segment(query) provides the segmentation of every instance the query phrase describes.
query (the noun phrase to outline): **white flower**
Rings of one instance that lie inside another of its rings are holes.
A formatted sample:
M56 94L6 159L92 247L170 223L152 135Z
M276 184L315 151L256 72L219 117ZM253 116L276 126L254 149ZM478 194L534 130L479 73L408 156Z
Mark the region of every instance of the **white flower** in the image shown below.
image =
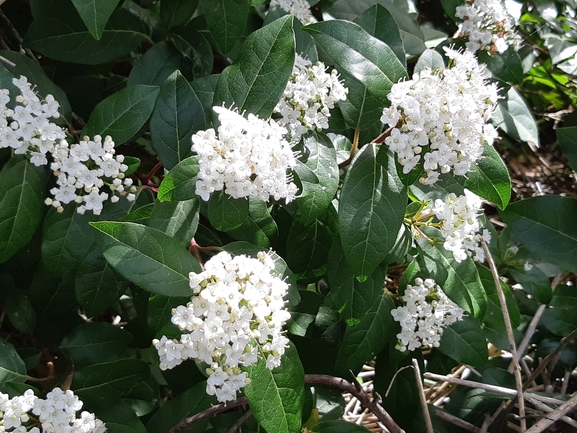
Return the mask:
M408 285L402 298L404 305L390 311L394 320L400 323L402 331L397 336L398 341L396 348L402 352L407 350L411 351L423 346L438 347L444 328L461 319L465 311L449 299L433 279L426 279L416 278L414 286Z
M326 72L326 67L322 62L318 62L314 65L309 61L297 54L292 74L286 87L282 98L273 111L282 115L278 123L287 128L292 142L298 142L303 134L309 130L319 130L328 128L329 111L340 100L345 100L348 91L339 80L337 71L333 69L330 74Z
M447 173L452 170L456 175L465 175L482 154L484 143L492 144L493 140L497 135L493 126L488 123L498 98L496 85L487 85L487 73L478 63L473 54L469 52L462 53L446 48L444 49L454 66L432 70L427 68L414 75L412 80L404 81L394 84L388 96L392 106L383 109L381 121L392 128L390 134L385 140L385 144L396 154L405 174L410 172L423 158L425 175L419 180L424 184L432 185L437 181L441 173Z
M306 0L272 0L270 6L278 5L284 10L294 16L300 21L304 24L309 24L316 21L312 14L310 10L310 6Z
M196 185L196 194L206 201L212 192L222 190L233 198L256 196L266 201L272 196L276 200L283 198L288 202L294 199L297 188L286 172L295 166L296 162L290 145L284 137L286 129L276 124L273 120L265 121L249 113L247 119L235 111L220 107L212 107L218 115L220 124L217 135L214 129L198 132L192 136L192 150L198 154L200 168Z
M190 273L190 285L195 295L186 306L178 306L172 310L172 322L182 330L190 333L182 333L179 340L171 340L164 336L159 340L152 341L160 356L160 369L170 369L187 359L192 358L208 364L207 393L222 402L233 400L238 390L245 386L247 379L240 367L254 364L258 361L259 351L266 360L267 367L271 369L280 365L281 358L289 342L282 332L282 326L291 316L284 308L284 298L289 286L276 275L272 259L266 253L259 253L257 260L243 255L233 257L226 252L222 252L207 261L203 273Z
M494 52L502 53L507 50L509 46L513 46L516 51L521 47L521 38L515 31L515 25L513 20L506 10L501 0L466 0L465 4L457 6L455 16L464 21L459 24L458 36L469 38L466 44L467 49L474 52L480 49L484 49Z

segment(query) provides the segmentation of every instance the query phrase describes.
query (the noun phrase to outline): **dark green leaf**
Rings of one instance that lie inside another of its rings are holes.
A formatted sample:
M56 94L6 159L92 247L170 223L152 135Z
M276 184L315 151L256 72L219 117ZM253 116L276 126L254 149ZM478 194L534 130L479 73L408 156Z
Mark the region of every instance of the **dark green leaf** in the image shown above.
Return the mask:
M406 70L389 46L380 40L372 36L361 27L351 22L338 20L333 20L310 24L302 29L307 31L324 50L335 63L338 69L348 73L365 86L369 92L381 100L384 104L388 103L387 95L394 83L407 76Z
M421 72L423 69L428 68L432 70L445 67L444 59L441 54L436 51L431 49L427 49L422 53L417 62L415 66L414 72L417 73Z
M141 85L161 86L169 76L179 69L182 61L182 57L178 51L169 43L164 40L152 46L141 58L135 62L129 75L127 84L128 86Z
M51 270L55 275L62 275L76 268L88 253L91 249L94 239L94 233L88 223L96 218L89 212L83 215L79 214L76 210L76 206L72 203L65 207L62 213L57 212L55 208L51 208L44 221L42 247L42 257L47 268Z
M175 27L186 25L195 12L199 2L198 0L163 0L160 4L160 17L164 27L169 30Z
M199 198L184 201L162 202L156 202L150 216L149 226L155 228L180 241L183 246L189 246L198 226L199 216Z
M272 371L266 368L266 361L261 358L256 365L245 367L252 384L245 387L244 391L254 416L262 427L271 432L288 433L299 431L301 424L301 414L304 396L304 371L300 361L298 353L292 344L284 353L281 365Z
M500 302L491 271L487 268L478 264L477 268L479 272L479 276L487 294L488 302L486 313L482 320L483 324L490 324L493 329L498 328L505 334L505 326ZM505 283L501 282L501 287L505 295L507 308L511 322L513 328L517 328L520 323L520 312L510 289Z
M327 421L322 421L315 425L310 431L317 433L330 433L334 432L345 433L368 433L372 431L361 425L356 424L349 421L341 420L329 420Z
M221 191L216 191L211 194L208 206L208 217L211 223L217 230L224 231L229 231L240 227L245 221L249 212L249 200L246 198L241 198L235 199Z
M523 69L520 56L514 48L515 47L509 47L505 52L498 55L484 50L480 50L477 52L478 58L480 63L484 63L495 78L507 83L521 85L523 80Z
M369 361L389 343L394 338L395 328L394 321L390 312L395 307L393 302L389 295L382 293L380 301L374 304L372 311L366 314L357 325L347 327L343 340L340 344L336 362L336 369L340 374L345 375L351 370L354 372L360 371L363 364Z
M50 58L75 63L95 65L111 61L126 54L135 49L148 38L141 22L124 9L118 9L111 16L99 40L95 40L79 17L77 11L59 8L49 13L44 13L32 22L23 42L29 48L40 52Z
M226 233L235 239L241 241L246 241L254 245L266 248L269 248L272 242L276 240L278 233L278 228L275 221L271 216L266 203L256 197L252 196L249 199L249 211L248 216L244 221L241 226Z
M577 328L577 316L575 312L577 308L577 297L575 293L574 287L563 285L558 285L553 293L553 297L550 304L551 308L546 309L543 313L541 322L545 328L554 334L560 336L566 336Z
M461 321L457 321L445 329L441 338L439 349L441 352L459 362L477 367L484 365L487 361L488 357L487 343L479 324L477 320L466 315Z
M368 135L374 137L379 134L381 127L380 117L382 116L382 111L384 103L378 98L368 91L364 85L351 76L345 73L341 73L341 78L343 78L345 87L347 87L349 92L345 101L339 101L339 108L345 121L347 126L360 129Z
M571 166L575 170L577 170L577 127L565 127L563 128L558 128L556 131L557 138L561 147Z
M500 212L501 216L510 229L513 236L525 246L535 258L553 263L563 269L573 272L577 272L577 263L575 259L577 251L577 226L574 221L577 214L577 199L559 196L540 196L523 200L510 204L505 210Z
M93 249L77 267L75 282L75 292L79 305L83 308L84 312L88 317L93 317L101 313L109 307L115 302L125 293L128 288L128 281L119 275L112 268L106 260L99 249Z
M356 156L344 181L339 208L339 220L343 250L349 264L359 280L366 279L383 260L394 245L403 219L407 200L406 189L398 177L393 157L386 147L380 148L374 144L367 144Z
M169 200L181 201L193 199L198 197L195 192L196 186L196 177L199 171L198 157L194 156L182 160L166 175L161 184L158 191L158 200L163 201L171 201Z
M148 309L148 315L147 324L152 333L158 338L161 338L164 334L169 338L173 337L178 338L181 333L177 327L171 322L171 313L172 309L180 305L185 305L190 301L191 297L168 297L154 294L149 298Z
M537 126L533 117L530 109L524 99L515 88L511 87L503 99L499 99L496 109L492 116L493 123L504 131L514 139L527 142L539 146L539 138Z
M108 433L146 433L146 429L140 420L132 407L128 405L125 401L115 403L115 405L104 409L99 409L97 413L98 418L104 422Z
M41 221L46 205L44 204L45 196L46 173L43 167L37 167L32 164L22 155L12 156L0 172L0 213L0 263L4 262L14 255L18 250L29 242Z
M328 260L329 250L333 241L333 235L330 227L321 220L317 219L312 224L305 226L295 220L286 240L287 244L287 261L292 271L296 273L299 279L313 279L321 277L325 274Z
M6 297L4 307L4 311L15 328L22 333L32 333L36 326L36 315L33 307L28 297L18 290L11 290Z
M219 105L223 103L228 106L234 104L240 112L247 111L263 118L269 118L283 93L293 68L295 43L292 28L292 15L287 15L252 33L244 42L234 63L226 68L221 75L215 92L214 105Z
M511 194L511 181L507 167L498 153L493 146L485 145L482 157L477 162L465 176L454 176L455 180L463 186L478 195L484 199L497 205L499 209L504 209L508 204Z
M26 367L24 362L18 354L12 344L0 338L0 383L15 382L23 383L27 380Z
M304 145L308 151L306 162L297 161L297 165L294 169L297 181L301 186L301 190L296 199L299 208L302 224L306 226L312 223L322 214L331 203L337 190L339 181L339 173L336 158L336 151L330 140L324 134L312 133L304 136Z
M189 283L189 272L200 272L200 267L198 263L178 241L155 229L133 223L111 222L96 222L90 224L99 231L96 239L108 262L122 275L130 281L151 292L162 294L166 296L187 296L191 294Z
M110 17L116 8L120 0L71 0L90 33L96 40L100 40L102 36L105 27Z
M507 271L516 282L522 285L524 291L530 295L540 303L547 304L551 301L553 295L551 281L545 273L536 266L532 266L527 271L522 264L519 268L507 268Z
M178 27L171 30L169 37L177 50L184 56L189 58L192 62L192 70L195 78L210 74L213 68L214 56L210 44L202 34L190 26Z
M125 349L132 340L132 337L130 333L118 327L106 322L93 322L91 323L86 323L77 327L63 339L60 346L64 354L73 361L76 368L81 368L88 365L97 364L114 361L119 358Z
M83 135L87 135L93 137L98 134L104 137L110 135L117 145L121 144L127 141L140 131L142 127L148 120L154 108L159 91L158 86L136 85L126 88L110 96L98 104L92 113L88 122L83 131Z
M165 168L169 170L181 161L191 155L191 138L193 133L206 127L203 107L195 92L179 71L175 71L162 85L150 122L152 144Z
M249 12L249 4L248 0L202 0L200 9L204 13L209 31L219 50L223 54L228 54L235 46L239 41L242 34L246 26Z

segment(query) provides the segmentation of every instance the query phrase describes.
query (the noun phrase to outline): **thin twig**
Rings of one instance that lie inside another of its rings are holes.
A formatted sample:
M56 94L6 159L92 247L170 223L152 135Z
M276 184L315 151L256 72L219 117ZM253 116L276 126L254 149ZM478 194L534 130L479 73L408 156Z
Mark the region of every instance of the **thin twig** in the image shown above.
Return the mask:
M525 334L523 339L520 344L518 348L518 353L521 357L529 345L530 340L535 332L538 323L546 307L546 304L541 304L537 310L530 323ZM511 373L514 367L514 363L512 361L509 367L508 370Z
M0 61L2 61L9 65L10 66L15 67L16 65L16 64L2 56L0 56Z
M533 398L531 395L525 394L526 401L533 405L538 409L543 411L547 413L553 412L555 410L543 403ZM572 426L577 428L577 422L571 418L565 415L563 415L558 419Z
M426 400L418 361L413 357L412 363L416 379L417 388L419 396L421 406L427 431L427 433L434 433L431 419Z
M519 409L520 423L521 432L525 432L526 428L525 411L523 396L523 383L521 373L521 368L519 362L519 358L514 337L513 330L505 296L501 286L501 283L496 266L485 240L481 236L481 244L487 258L498 295L506 329L508 340L513 359L514 373L517 391L517 397Z
M568 413L574 409L577 405L577 394L574 394L573 397L555 410L547 415L525 432L528 433L540 433L547 429L551 425Z
M37 58L34 55L30 49L22 47L23 41L23 39L12 23L4 13L1 9L0 12L0 18L5 22L7 27L9 28L16 39L20 45L31 59L37 63L39 63Z
M481 431L472 424L446 412L441 410L436 410L435 414L437 417L453 424L468 431L475 433L479 433Z
M203 419L211 417L238 407L247 405L248 401L246 397L242 397L235 400L215 405L204 411L196 414L183 420L171 429L168 433L176 433L184 429L194 423Z
M359 137L360 133L360 129L356 127L354 134L354 136L351 150L349 158L346 160L337 165L339 169L341 169L348 166L352 161L355 155L358 148Z
M228 433L234 433L241 427L243 423L249 419L252 415L252 411L248 410L244 415L239 418L231 428Z

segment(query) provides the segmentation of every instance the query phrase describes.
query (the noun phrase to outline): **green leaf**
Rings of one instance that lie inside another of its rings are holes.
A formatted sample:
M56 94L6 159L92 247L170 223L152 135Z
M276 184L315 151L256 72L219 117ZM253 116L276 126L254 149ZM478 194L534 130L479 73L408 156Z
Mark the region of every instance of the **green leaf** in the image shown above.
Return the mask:
M382 116L382 111L384 103L378 98L368 91L364 85L351 76L345 73L341 73L341 77L344 81L345 88L346 86L349 92L346 100L340 101L338 106L348 127L359 129L373 138L379 134L381 127L380 117Z
M133 223L113 222L96 222L90 224L99 231L96 239L107 260L122 276L146 290L168 296L190 296L189 272L200 272L200 267L198 263L178 241L155 229Z
M147 323L149 328L156 337L161 338L164 334L169 338L173 337L178 338L181 333L179 330L171 321L172 314L171 313L172 309L180 305L185 305L191 300L191 296L185 297L169 297L153 294L150 298L148 304L148 314Z
M105 27L110 17L118 5L121 0L71 0L90 33L96 40L100 40L102 36Z
M118 327L106 322L93 322L83 324L77 327L62 340L60 347L65 355L73 361L76 368L81 368L88 365L111 362L119 358L128 345L132 340L132 335L128 332Z
M186 418L207 409L217 402L213 396L206 395L206 382L204 381L195 385L191 388L167 402L155 413L147 424L147 433L166 433L169 428L171 428ZM191 428L187 429L187 432L204 432L209 420L210 419L206 418L195 423Z
M441 54L436 51L432 49L427 49L422 53L417 62L415 66L414 72L417 73L421 72L423 69L428 68L432 70L445 67L444 59Z
M148 39L142 22L125 9L118 9L112 15L103 31L100 40L95 40L80 18L76 10L70 10L63 8L54 8L55 10L45 13L33 20L24 39L24 45L28 48L40 52L50 58L67 62L95 65L112 61L134 50L143 42ZM98 4L101 0L93 0Z
M128 281L119 275L106 260L99 249L93 249L77 267L74 287L77 301L88 317L93 317L103 312L121 297L125 293L129 286Z
M380 40L389 46L396 56L402 65L406 65L406 56L400 32L396 22L393 16L382 4L377 4L365 10L361 15L354 19L354 23L358 24L368 33L372 36Z
M180 201L193 199L198 197L195 192L196 186L196 177L199 171L198 157L192 156L182 160L166 175L161 184L158 191L158 200L163 201L169 201L171 200Z
M560 336L566 336L577 328L577 316L575 313L577 306L577 298L573 287L564 285L558 285L554 291L552 300L549 308L544 311L541 320L541 324L548 330L554 334Z
M292 15L287 15L252 33L244 42L234 63L226 68L222 73L215 92L214 105L219 105L223 103L228 106L234 104L240 112L247 111L263 118L269 118L282 95L293 69L295 43L292 28Z
M27 380L26 369L25 363L16 351L13 345L7 341L0 339L0 383L14 382L23 383Z
M91 403L101 407L112 406L121 397L126 394L133 388L147 378L150 373L150 366L145 362L138 359L122 359L111 362L89 365L74 371L72 385L72 389L84 403Z
M507 167L498 153L493 146L485 145L482 157L471 168L466 176L453 176L456 181L466 188L488 201L496 204L499 209L504 209L507 205L511 196L511 181Z
M315 40L335 63L338 69L349 74L364 85L368 91L381 100L384 105L388 103L387 96L393 84L407 76L405 68L388 45L366 32L361 26L348 21L332 20L312 24L303 27Z
M155 44L141 57L135 62L129 75L127 84L128 86L141 85L161 86L169 76L179 69L183 58L170 42L162 41Z
M149 226L162 231L168 235L180 241L182 245L188 247L196 231L199 220L199 210L200 204L198 198L184 201L160 202L155 203L150 217Z
M214 58L212 47L203 34L199 32L190 26L173 28L168 36L177 50L184 56L189 58L192 62L192 71L195 78L205 76L211 73L213 68Z
M361 370L363 364L369 361L389 343L394 337L396 331L394 321L390 312L395 308L393 301L388 295L382 292L380 301L375 303L372 310L364 316L358 324L354 326L348 326L339 347L336 363L337 372L343 375L348 374L349 370L356 372Z
M436 281L451 300L476 318L483 318L487 305L487 297L485 292L476 267L472 259L468 257L460 263L454 260L452 253L444 248L440 231L433 228L427 228L422 231L431 239L436 240L433 245L423 235L418 238L418 247L421 253L420 257L417 259L422 270L428 272L427 276L432 278Z
M324 135L315 132L304 136L304 145L308 151L306 162L297 161L297 165L294 169L296 180L301 186L301 190L296 200L300 213L300 218L304 226L309 225L321 215L331 203L337 191L339 180L339 171L336 159L336 151L329 138Z
M278 235L278 228L270 213L266 203L256 197L252 196L248 199L249 205L249 210L248 215L240 227L226 233L233 238L240 241L246 241L254 245L266 248L270 247L271 243L275 241Z
M487 268L477 263L477 268L479 272L479 276L487 294L488 302L487 309L482 321L485 325L489 324L493 329L498 328L505 334L505 326L500 302L491 271ZM513 328L517 328L520 323L520 312L513 295L507 284L501 282L501 287L505 295L507 308L511 322Z
M83 131L83 135L87 135L91 138L98 134L104 137L110 135L117 145L124 143L130 139L139 132L142 127L148 120L154 108L159 91L158 86L136 85L126 88L110 96L98 104L93 111L88 122Z
M577 272L577 263L575 259L577 252L577 226L575 222L575 215L577 215L577 199L559 196L540 196L523 200L510 204L504 211L500 211L500 215L511 231L512 235L526 247L535 258L552 263L561 268L573 272Z
M487 343L478 321L472 317L466 316L462 320L456 322L444 329L440 342L439 351L459 362L477 367L484 365L487 361L488 357Z
M41 221L46 205L44 204L46 184L46 173L43 167L37 167L30 163L24 155L17 155L10 158L0 172L0 183L2 187L0 191L0 263L5 262L21 248L29 242Z
M170 170L178 163L191 155L191 138L193 133L206 127L203 107L195 92L179 71L175 71L161 86L157 101L153 111L150 123L152 142L153 146L165 168Z
M356 424L349 421L341 420L329 420L327 421L322 421L315 425L310 431L317 433L330 433L338 431L340 433L368 433L372 431L361 425Z
M341 233L341 240L346 259L359 280L365 280L383 260L394 245L403 220L407 199L406 189L397 175L394 159L386 147L380 148L374 144L368 144L357 154L345 179L341 193L339 209L339 222Z
M533 117L530 109L524 99L515 88L511 87L503 99L499 99L496 109L492 116L493 123L503 130L511 137L516 140L524 141L539 146L539 138L537 126Z
M523 81L523 69L521 59L514 47L509 47L505 52L498 55L489 53L488 51L482 50L478 50L477 55L480 63L484 63L487 67L494 77L506 83L521 85Z
M249 212L249 200L246 198L241 198L235 199L221 191L216 191L211 194L208 204L208 218L211 223L217 230L224 231L229 231L240 227L245 221Z
M32 305L28 297L18 290L10 290L6 297L4 305L4 311L13 326L22 333L32 333L36 326L36 314Z
M304 371L295 347L291 344L282 357L281 365L272 371L266 368L266 361L261 358L256 365L245 367L252 384L245 387L244 391L254 416L262 427L271 432L284 433L299 432L301 425L301 414L304 397Z
M562 128L557 128L556 133L559 143L572 168L575 170L577 169L577 127L566 127Z
M222 54L228 54L235 46L239 41L247 23L249 8L249 4L248 0L202 0L200 9L204 13L210 34L219 50Z
M97 413L98 418L105 423L106 427L108 433L146 433L146 429L138 417L133 408L124 401L119 401L113 406L103 409L99 409Z
M324 275L326 271L330 247L333 241L333 235L330 227L321 220L317 219L312 224L305 226L295 219L286 240L287 244L287 262L292 271L298 275L297 279L315 279Z
M199 1L197 0L163 0L160 4L160 18L164 27L169 30L175 27L186 25L193 15L197 8Z
M328 266L328 273L329 285L334 306L339 312L342 318L350 326L356 325L379 301L382 295L386 271L386 267L378 267L369 277L366 281L360 282L356 279L352 270L346 261L341 243L338 240L333 243L329 253Z
M44 221L42 245L42 256L45 266L56 275L63 275L68 272L75 269L90 251L94 241L94 233L88 223L96 218L91 212L82 215L77 212L75 204L70 204L64 207L64 212L58 213L55 208L51 208Z

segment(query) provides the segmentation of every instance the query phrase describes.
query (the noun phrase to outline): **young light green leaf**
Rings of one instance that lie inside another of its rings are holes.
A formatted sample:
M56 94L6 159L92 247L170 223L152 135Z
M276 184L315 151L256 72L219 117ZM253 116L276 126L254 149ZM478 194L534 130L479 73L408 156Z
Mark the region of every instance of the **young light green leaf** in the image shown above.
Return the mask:
M283 93L293 68L295 43L292 28L292 15L287 15L255 31L244 41L239 54L233 64L229 66L222 72L215 92L214 105L219 105L223 103L227 106L234 104L240 112L247 111L263 118L269 118Z
M126 88L110 96L98 104L93 111L88 122L83 131L82 135L87 135L92 138L97 134L103 137L110 135L117 145L124 143L130 139L139 132L142 127L148 120L153 110L160 90L157 86L135 85Z
M577 226L574 221L577 214L577 199L559 196L538 196L516 202L509 205L504 211L500 211L501 216L510 229L513 236L525 246L535 258L552 263L565 270L577 273L577 263L575 259L577 252Z
M200 11L203 12L210 32L213 39L219 50L223 54L228 54L235 46L239 41L247 23L249 8L249 0L201 0Z
M123 276L130 281L148 291L168 296L190 296L189 272L200 272L200 265L187 250L181 246L179 242L158 230L148 227L133 223L113 222L95 222L90 224L98 230L96 240L108 262Z
M329 138L322 134L314 132L304 137L304 144L307 150L307 160L303 163L297 160L297 165L294 170L298 181L301 186L301 190L296 200L300 213L300 219L305 226L310 224L325 211L334 197L338 187L339 179L338 165L336 159L336 151Z
M407 76L405 68L388 45L366 32L361 26L348 21L332 20L312 24L303 27L315 40L335 63L338 69L349 74L364 85L368 91L382 101L383 105L388 103L387 96L393 84Z
M102 36L105 27L110 17L118 5L121 0L71 0L90 33L96 40L100 40Z
M256 365L245 367L252 384L245 387L244 391L254 416L262 427L268 431L280 433L289 433L298 432L301 426L301 414L304 396L304 371L296 348L291 344L282 357L281 365L271 371L266 366L266 361L261 358Z
M162 41L155 44L141 57L135 62L129 75L127 84L128 86L141 85L161 86L169 76L179 69L182 62L182 57L178 51L174 48L170 42Z
M153 146L165 168L170 170L177 164L191 155L191 138L193 133L206 127L203 107L195 92L179 71L176 71L169 76L161 87L150 122L152 142Z
M533 117L530 109L524 99L514 87L511 87L503 99L499 99L496 109L492 115L492 119L495 125L499 127L514 139L527 142L539 146L539 138L537 126Z
M470 316L464 316L463 320L455 322L444 330L440 343L439 350L446 355L459 362L477 367L483 366L487 361L488 357L487 342L478 321Z
M0 383L14 382L23 383L27 380L26 369L25 363L19 355L12 344L6 340L0 339Z
M482 157L472 167L466 176L453 176L456 181L466 188L488 201L496 204L499 209L504 209L508 204L511 194L511 181L507 167L498 153L493 146L485 145Z
M229 231L240 227L245 221L249 212L249 200L246 198L241 198L235 199L221 191L216 191L211 194L208 204L208 217L211 223L217 230L224 231Z
M158 195L158 200L163 201L168 201L173 200L177 201L188 200L199 197L195 194L196 184L196 177L199 171L198 156L191 156L180 161L164 178L159 188Z
M5 262L30 240L41 221L46 205L44 204L46 183L46 173L43 167L37 167L30 163L23 154L11 157L0 172L0 183L2 187L0 191L0 263Z
M200 199L196 198L191 200L181 201L163 202L157 201L154 205L152 212L150 216L149 226L155 228L180 241L183 246L188 247L196 231L199 220Z
M556 132L557 138L561 147L571 166L575 170L577 170L577 127L564 127L562 128L557 128Z
M198 6L199 0L163 0L160 4L160 15L161 21L165 29L169 30L175 27L186 25L192 17Z
M394 159L386 147L379 148L376 144L368 144L357 154L344 181L339 209L339 219L342 246L348 262L359 280L365 280L383 260L394 245L404 216L407 198L406 189L397 175Z

